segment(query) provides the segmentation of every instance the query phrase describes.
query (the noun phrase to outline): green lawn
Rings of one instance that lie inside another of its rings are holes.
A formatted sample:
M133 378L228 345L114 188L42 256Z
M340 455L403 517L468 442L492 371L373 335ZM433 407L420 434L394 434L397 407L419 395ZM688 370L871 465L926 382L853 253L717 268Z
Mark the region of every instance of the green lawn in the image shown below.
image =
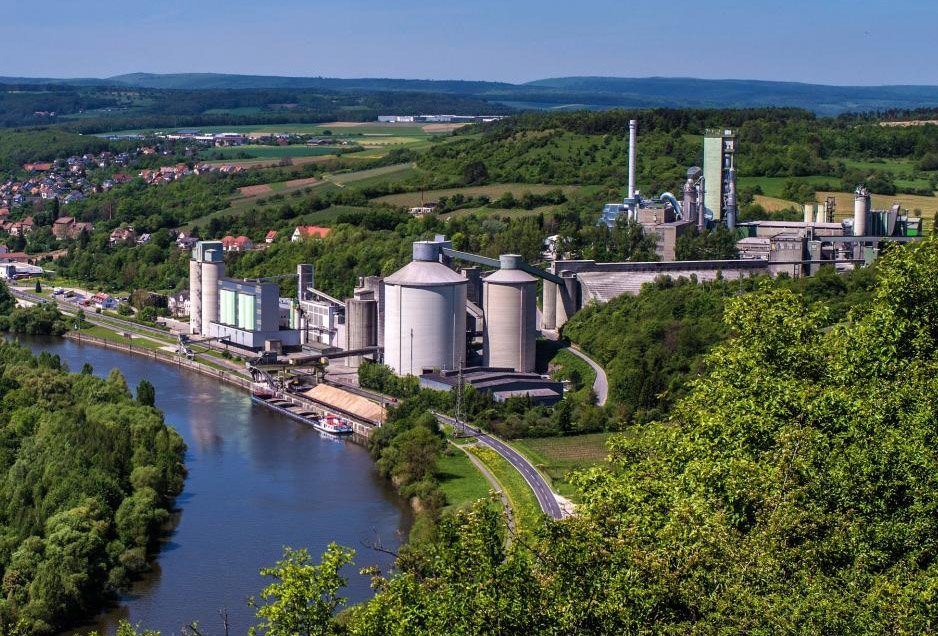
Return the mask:
M509 463L491 448L480 446L473 446L466 449L481 461L499 483L509 501L516 523L516 531L520 533L528 532L537 526L544 517L533 491L518 471Z
M436 475L440 482L440 486L446 498L446 510L458 510L467 507L473 502L488 496L492 487L465 453L458 449L448 446L447 450L443 453L438 461Z
M560 494L575 501L577 500L577 491L569 479L573 472L603 463L608 455L605 445L612 433L594 433L573 436L542 438L526 438L511 441L511 445L529 459L551 482L552 487Z

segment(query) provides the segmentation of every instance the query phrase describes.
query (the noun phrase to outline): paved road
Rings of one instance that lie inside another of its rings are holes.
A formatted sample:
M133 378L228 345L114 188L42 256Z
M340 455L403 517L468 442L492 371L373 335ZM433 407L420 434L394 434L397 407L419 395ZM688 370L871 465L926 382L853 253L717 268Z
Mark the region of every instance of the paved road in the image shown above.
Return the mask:
M570 352L585 361L595 371L596 377L593 384L593 389L597 397L597 402L599 406L605 405L608 397L608 380L604 369L597 363L576 347L572 345L569 348Z
M166 338L173 338L174 334L165 330L109 316L102 316L91 309L85 313L85 322L110 329L131 332L136 337L145 339L167 346L173 346L173 342L166 342ZM75 316L80 309L89 309L77 304L58 299L52 299L20 289L10 288L11 293L14 297L35 303L54 303L64 313ZM212 357L208 359L214 364L223 366L241 375L246 375L244 366L235 362L218 358ZM162 336L159 339L143 334L150 334Z
M560 519L564 516L556 497L545 480L525 457L506 444L476 428L463 424L466 430L476 437L480 442L496 451L518 471L532 489L543 512L554 519ZM445 424L457 425L456 419L437 412L433 412L437 419Z

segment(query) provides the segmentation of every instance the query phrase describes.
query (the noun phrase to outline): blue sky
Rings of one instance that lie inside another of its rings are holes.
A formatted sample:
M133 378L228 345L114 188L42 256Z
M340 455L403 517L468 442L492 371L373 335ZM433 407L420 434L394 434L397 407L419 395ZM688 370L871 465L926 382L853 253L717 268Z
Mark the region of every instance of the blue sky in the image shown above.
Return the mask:
M344 77L387 77L521 81L568 75L653 76L771 79L839 84L938 84L938 42L933 31L938 24L938 0L792 0L775 2L735 0L466 0L459 2L412 0L155 0L32 1L2 0L4 17L0 24L0 75L71 77L101 77L130 72L209 72Z

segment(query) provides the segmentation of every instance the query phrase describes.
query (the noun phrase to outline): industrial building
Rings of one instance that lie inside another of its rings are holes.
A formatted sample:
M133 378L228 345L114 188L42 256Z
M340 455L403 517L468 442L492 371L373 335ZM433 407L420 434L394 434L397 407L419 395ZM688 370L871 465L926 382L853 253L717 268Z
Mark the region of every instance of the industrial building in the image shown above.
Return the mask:
M716 221L725 220L727 227L732 228L735 223L736 206L735 195L735 163L736 141L734 131L728 129L718 130L706 130L704 136L703 187L703 202L706 218Z
M720 131L719 135L709 130L704 139L704 169L694 166L688 170L681 203L669 191L651 199L644 198L635 186L637 131L637 120L630 120L629 136L628 185L627 194L621 203L609 203L604 205L599 222L611 228L621 218L640 224L644 232L656 237L657 258L664 261L675 261L677 240L687 232L700 231L715 219L726 217L732 226L736 217L735 135L731 130Z
M280 350L284 347L294 347L300 344L299 331L281 323L279 289L278 284L259 281L241 281L225 278L224 250L221 241L198 241L193 249L189 267L190 301L190 333L225 342L250 350Z
M552 406L563 398L563 386L561 382L532 373L518 372L511 368L477 367L471 367L461 370L437 371L422 374L419 378L420 387L451 392L461 386L470 386L478 391L490 394L495 402L501 402L514 397L528 397L537 405Z

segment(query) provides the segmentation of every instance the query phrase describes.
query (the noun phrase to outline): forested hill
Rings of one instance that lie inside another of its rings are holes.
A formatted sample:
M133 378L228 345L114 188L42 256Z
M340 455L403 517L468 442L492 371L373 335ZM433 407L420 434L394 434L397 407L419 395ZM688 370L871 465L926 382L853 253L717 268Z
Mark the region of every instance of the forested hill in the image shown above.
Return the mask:
M738 79L578 77L549 78L521 84L489 81L441 80L382 78L340 78L272 76L208 73L181 73L171 74L131 73L107 78L44 78L0 77L0 84L100 87L118 87L157 90L302 90L348 92L403 92L458 96L514 106L525 109L588 109L599 110L618 107L733 108L772 106L787 106L807 109L822 115L835 115L845 112L860 112L938 107L938 86L837 86L801 83Z

